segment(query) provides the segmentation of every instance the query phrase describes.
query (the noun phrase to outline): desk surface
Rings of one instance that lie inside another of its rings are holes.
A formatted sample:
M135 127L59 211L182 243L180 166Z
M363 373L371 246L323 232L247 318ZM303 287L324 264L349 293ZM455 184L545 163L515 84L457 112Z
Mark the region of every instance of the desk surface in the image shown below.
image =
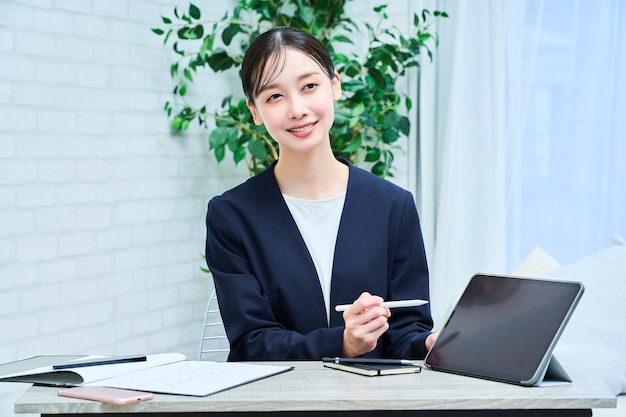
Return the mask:
M584 410L616 407L616 398L603 387L596 386L575 373L569 372L575 382L569 384L547 387L525 387L444 373L425 369L420 374L414 374L368 377L326 368L319 362L293 362L294 370L206 397L192 397L156 394L153 400L126 406L119 406L60 397L56 393L58 388L42 387L31 387L15 404L15 413L68 414L95 413L152 413L233 412L324 411L414 410Z

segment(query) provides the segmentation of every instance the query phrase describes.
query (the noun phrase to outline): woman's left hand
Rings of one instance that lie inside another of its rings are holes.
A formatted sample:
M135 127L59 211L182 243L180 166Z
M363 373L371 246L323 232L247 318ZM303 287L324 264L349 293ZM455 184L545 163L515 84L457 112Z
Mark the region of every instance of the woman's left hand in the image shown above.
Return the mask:
M437 331L432 333L426 338L425 345L426 352L429 352L432 348L436 341L439 335L439 331Z

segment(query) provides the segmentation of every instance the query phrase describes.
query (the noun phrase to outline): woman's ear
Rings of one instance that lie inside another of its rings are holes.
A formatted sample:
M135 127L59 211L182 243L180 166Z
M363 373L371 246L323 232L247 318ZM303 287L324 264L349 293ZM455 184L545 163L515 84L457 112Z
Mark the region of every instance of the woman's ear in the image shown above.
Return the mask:
M263 124L263 122L254 104L249 101L251 100L246 100L246 104L252 115L254 123L258 126L264 125Z
M342 91L341 86L340 77L337 71L336 70L331 81L331 83L333 94L333 98L336 102L337 101L341 98Z

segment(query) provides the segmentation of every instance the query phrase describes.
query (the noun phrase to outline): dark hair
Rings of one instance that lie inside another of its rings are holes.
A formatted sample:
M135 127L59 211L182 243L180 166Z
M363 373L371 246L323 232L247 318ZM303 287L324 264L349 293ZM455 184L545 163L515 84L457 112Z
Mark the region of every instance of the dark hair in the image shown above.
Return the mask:
M329 52L317 38L305 31L289 27L280 26L271 29L258 36L251 44L244 56L241 67L241 75L243 91L249 101L254 104L254 98L280 73L285 62L285 49L290 48L305 54L315 61L328 75L332 80L335 70Z

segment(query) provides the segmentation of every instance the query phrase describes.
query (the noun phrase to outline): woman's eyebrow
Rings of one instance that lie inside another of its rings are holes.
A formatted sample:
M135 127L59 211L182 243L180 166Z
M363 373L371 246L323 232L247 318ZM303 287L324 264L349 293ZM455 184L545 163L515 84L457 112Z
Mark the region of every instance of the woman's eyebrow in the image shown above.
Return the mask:
M300 81L314 75L317 75L322 74L318 71L309 71L311 72L304 73L297 77L297 81ZM258 94L260 94L267 90L275 88L277 88L280 86L276 83L271 83L264 86L260 89Z

